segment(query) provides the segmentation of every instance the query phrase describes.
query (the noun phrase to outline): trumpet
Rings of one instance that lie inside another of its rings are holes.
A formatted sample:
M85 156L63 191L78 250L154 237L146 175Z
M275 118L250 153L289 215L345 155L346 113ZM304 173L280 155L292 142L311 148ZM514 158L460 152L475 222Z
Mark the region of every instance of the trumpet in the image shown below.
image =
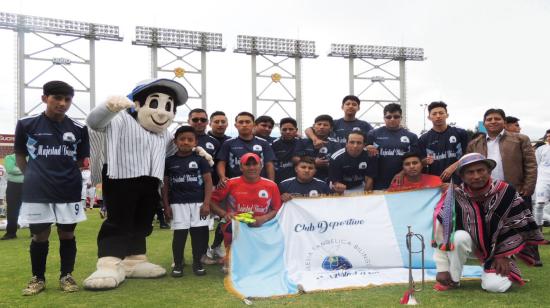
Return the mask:
M412 305L417 305L418 303L414 296L414 292L418 292L423 290L425 285L425 255L424 257L425 248L424 237L420 234L415 233L411 231L411 226L408 226L408 231L406 235L406 244L409 258L408 259L409 262L408 266L409 272L409 277L408 288L400 302L401 304ZM421 286L417 288L413 275L412 260L413 254L418 254L419 252L421 255L421 263L422 275ZM413 251L412 242L415 237L420 243L421 248L417 251Z

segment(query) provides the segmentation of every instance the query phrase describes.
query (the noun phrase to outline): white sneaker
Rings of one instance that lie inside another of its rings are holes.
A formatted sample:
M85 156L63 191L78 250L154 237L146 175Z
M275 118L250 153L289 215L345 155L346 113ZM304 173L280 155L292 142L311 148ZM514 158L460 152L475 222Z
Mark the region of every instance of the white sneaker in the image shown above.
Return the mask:
M215 259L215 254L214 250L210 247L208 247L206 254L207 257L211 259Z
M215 255L219 258L223 258L227 255L226 254L225 250L224 245L219 245L219 246L214 248L213 250Z
M217 261L215 259L211 258L206 255L203 255L200 260L201 263L205 265L210 265L217 264Z

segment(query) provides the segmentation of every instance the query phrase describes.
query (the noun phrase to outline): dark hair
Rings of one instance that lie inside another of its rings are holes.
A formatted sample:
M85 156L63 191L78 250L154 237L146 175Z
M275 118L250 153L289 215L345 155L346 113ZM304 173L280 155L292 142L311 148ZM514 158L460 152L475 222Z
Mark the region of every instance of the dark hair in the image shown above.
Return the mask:
M404 162L407 158L416 157L420 160L421 160L421 157L419 153L415 152L409 152L405 153L402 157L402 162Z
M499 114L504 120L506 117L505 113L502 109L498 109L490 108L492 109L488 109L484 114L484 118L483 116L484 122L486 118L489 114L495 114L493 113Z
M186 125L182 126L180 126L176 131L174 135L174 139L178 139L177 138L180 134L189 132L193 133L193 134L197 139L197 135L195 130L193 127Z
M428 108L428 112L431 112L432 109L439 108L444 108L447 113L447 104L442 101L434 101L429 104L427 108Z
M218 116L222 116L226 117L226 114L222 111L217 111L213 112L210 116L210 121L213 117Z
M188 114L188 117L190 117L192 113L204 113L208 116L207 112L204 109L200 108L196 108L191 110L190 110Z
M55 81L50 81L44 84L43 87L43 95L49 96L50 95L60 95L74 97L74 88L70 85L67 83L63 81L53 80Z
M253 114L249 112L245 111L238 113L235 118L235 122L236 122L238 117L241 116L247 116L251 118L253 122L255 119L255 118Z
M344 105L346 101L351 100L355 102L359 105L360 105L360 99L356 96L352 95L348 95L344 97L342 101L342 105Z
M516 123L520 121L520 119L513 116L506 116L505 119L506 124L511 124Z
M387 105L386 105L383 110L383 114L390 113L398 112L401 114L402 114L402 110L400 105L395 103L391 103Z
M483 139L486 135L486 133L479 131L477 132L476 132L471 136L470 140L472 140L476 139L480 137L483 137Z
M321 121L325 121L329 122L330 126L332 127L334 126L334 122L332 117L330 115L324 114L322 115L320 115L315 118L314 123L321 122Z
M272 117L264 115L263 115L259 117L255 120L255 125L257 125L261 123L266 123L264 122L270 123L273 127L275 124L275 123Z
M305 163L314 165L315 167L315 159L313 157L309 156L300 156L299 159L296 164L297 165L301 163Z
M363 132L357 130L355 131L351 131L347 136L347 140L349 140L349 136L354 135L361 135L359 136L363 137L363 140L364 144L366 142L366 138L364 134L363 133Z
M293 125L296 129L297 127L297 121L294 119L290 117L286 117L281 119L279 125L280 128L285 124L289 123Z
M143 107L148 96L152 94L157 92L160 93L164 93L168 95L174 99L178 98L177 97L176 93L170 88L162 86L154 86L149 88L148 88L134 95L133 98L134 101L138 101L140 105L140 107ZM175 102L174 100L173 105L174 114L176 113L177 105L176 100Z

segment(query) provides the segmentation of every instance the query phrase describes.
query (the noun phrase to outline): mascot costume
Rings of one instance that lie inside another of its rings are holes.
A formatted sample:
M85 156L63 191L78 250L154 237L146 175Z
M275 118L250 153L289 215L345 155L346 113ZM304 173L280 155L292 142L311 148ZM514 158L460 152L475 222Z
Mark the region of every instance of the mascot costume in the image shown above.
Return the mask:
M126 97L109 97L106 103L99 105L91 111L87 119L88 127L100 135L102 149L97 151L102 156L97 159L102 162L101 177L103 184L103 196L107 209L108 216L102 225L97 238L98 248L97 270L84 280L84 288L94 290L114 289L127 278L156 278L165 275L166 271L163 267L149 262L146 256L146 237L152 233L152 222L156 208L160 201L159 189L164 173L164 165L167 154L177 151L167 128L172 124L176 111L176 107L185 104L188 98L187 90L178 82L167 79L155 79L142 82ZM198 149L199 155L204 153L203 149Z

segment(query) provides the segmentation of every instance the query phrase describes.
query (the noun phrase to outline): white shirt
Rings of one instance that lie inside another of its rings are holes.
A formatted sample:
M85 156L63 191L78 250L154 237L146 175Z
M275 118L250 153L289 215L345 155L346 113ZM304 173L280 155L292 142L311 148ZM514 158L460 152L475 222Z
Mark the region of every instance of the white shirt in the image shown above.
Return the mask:
M502 158L501 156L499 142L502 137L504 133L503 129L493 140L487 135L487 158L492 159L496 162L496 167L492 170L491 177L495 179L504 180L504 173L502 163Z
M7 174L6 170L3 165L0 165L0 199L5 199L5 193L7 185Z
M535 153L538 166L538 179L550 180L550 144L546 144L541 146L537 149Z

